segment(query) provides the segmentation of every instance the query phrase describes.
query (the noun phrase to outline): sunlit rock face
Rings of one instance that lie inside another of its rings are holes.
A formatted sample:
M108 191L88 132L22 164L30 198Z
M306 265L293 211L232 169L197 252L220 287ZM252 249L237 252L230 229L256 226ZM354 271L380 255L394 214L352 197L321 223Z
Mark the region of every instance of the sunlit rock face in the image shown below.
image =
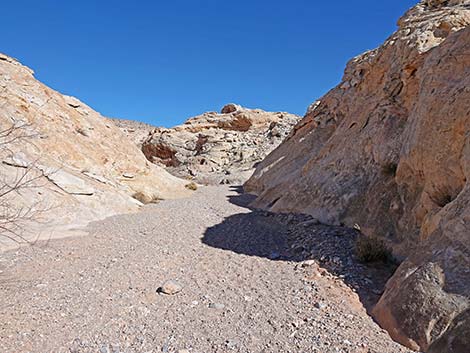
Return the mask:
M162 169L148 162L140 150L115 126L92 109L75 98L63 95L51 89L35 79L31 70L12 58L0 53L0 132L11 130L11 136L0 136L0 171L2 182L13 183L28 172L25 180L32 179L28 186L7 196L11 211L31 208L35 216L23 230L30 234L20 233L26 237L41 234L40 238L65 235L68 231L80 228L92 221L114 214L137 210L141 203L132 196L138 193L146 195L152 199L185 196L188 192L184 187L186 182L176 178ZM6 238L0 236L0 247Z
M263 160L273 149L277 147L290 132L295 124L301 119L297 115L281 112L268 112L258 109L248 109L235 104L228 104L222 108L221 113L210 112L191 118L181 125L171 128L155 128L143 143L142 150L149 160L159 165L166 167L169 172L181 177L190 178L202 183L216 184L223 183L243 183L252 173L256 164Z
M392 246L397 257L404 261L390 281L374 312L376 319L395 339L412 348L437 352L434 343L453 352L464 352L451 347L453 343L470 347L469 336L453 339L462 326L470 327L469 316L462 314L469 310L470 286L470 10L470 0L460 1L421 1L398 21L398 29L382 46L352 59L347 65L342 82L309 108L306 115L296 126L290 136L257 167L255 173L245 184L246 190L258 194L254 206L277 211L292 211L308 213L327 223L353 225L358 224L364 233L381 236Z

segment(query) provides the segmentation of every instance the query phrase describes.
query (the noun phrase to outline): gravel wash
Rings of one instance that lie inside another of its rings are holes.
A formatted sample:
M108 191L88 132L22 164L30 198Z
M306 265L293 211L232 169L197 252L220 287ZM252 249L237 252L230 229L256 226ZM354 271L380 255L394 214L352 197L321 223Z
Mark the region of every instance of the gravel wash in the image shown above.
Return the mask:
M114 353L131 352L318 352L383 353L410 352L393 341L368 315L356 290L339 276L322 267L321 261L306 261L291 254L291 247L287 237L297 216L275 215L251 210L244 206L249 200L249 195L239 195L236 188L227 186L200 187L192 198L165 201L143 207L139 213L115 216L89 225L87 236L65 238L0 253L0 353L37 352L41 353L82 352Z

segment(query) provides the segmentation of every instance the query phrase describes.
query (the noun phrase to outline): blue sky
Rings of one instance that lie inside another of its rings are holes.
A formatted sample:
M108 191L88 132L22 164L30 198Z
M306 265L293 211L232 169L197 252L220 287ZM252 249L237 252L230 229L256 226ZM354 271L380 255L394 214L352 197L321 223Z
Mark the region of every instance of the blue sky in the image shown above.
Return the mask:
M225 103L234 102L250 107L276 111L287 111L303 115L309 103L320 97L339 82L346 63L350 58L366 50L375 48L396 29L396 21L417 0L366 0L362 1L340 0L333 1L293 0L288 1L246 0L229 1L217 0L128 1L92 0L71 1L55 0L18 0L2 3L2 30L0 51L17 58L24 64L34 69L38 79L60 92L77 97L104 115L144 121L157 125L170 126L183 122L187 118L206 111L218 111Z

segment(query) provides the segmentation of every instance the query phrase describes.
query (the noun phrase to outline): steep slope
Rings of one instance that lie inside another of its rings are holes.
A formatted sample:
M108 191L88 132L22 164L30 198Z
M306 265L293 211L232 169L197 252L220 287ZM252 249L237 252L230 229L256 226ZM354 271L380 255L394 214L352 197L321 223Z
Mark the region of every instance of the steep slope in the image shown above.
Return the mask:
M149 160L166 167L168 171L180 177L193 178L199 182L216 184L221 183L242 183L252 174L255 165L280 144L300 118L291 114L279 112L267 112L257 109L249 109L233 104L225 105L220 114L212 111L189 119L182 125L168 129L164 128L156 128L143 143L142 150Z
M308 213L327 223L353 225L358 223L363 233L381 236L393 247L397 256L404 261L390 281L374 312L378 321L397 340L412 348L440 352L464 352L461 347L470 347L469 337L461 335L462 327L469 327L470 291L470 30L470 0L422 1L403 16L398 23L399 29L380 47L356 57L348 63L342 82L312 106L284 143L259 164L253 176L245 185L245 189L259 195L253 205L277 211L294 211Z
M0 55L0 129L3 133L0 139L2 189L7 184L11 185L20 179L28 181L26 186L1 198L9 206L2 208L2 222L21 210L28 210L28 215L19 216L17 221L30 221L33 214L35 219L27 227L31 234L41 231L43 236L62 235L69 230L78 228L90 222L113 214L134 211L142 204L131 196L137 194L139 199L171 198L185 195L184 181L175 178L162 169L149 163L141 152L119 129L83 103L72 97L64 96L35 80L32 71L8 56ZM20 236L31 236L22 231L16 234L5 232L18 240Z
M149 135L156 127L149 124L138 121L114 118L108 118L110 122L117 126L140 150L143 142L147 139Z

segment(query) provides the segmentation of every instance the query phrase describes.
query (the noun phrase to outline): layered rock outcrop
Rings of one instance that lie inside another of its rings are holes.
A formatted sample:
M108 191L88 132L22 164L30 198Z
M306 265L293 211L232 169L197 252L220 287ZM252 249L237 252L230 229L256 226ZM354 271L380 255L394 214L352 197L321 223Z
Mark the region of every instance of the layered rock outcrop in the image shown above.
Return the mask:
M151 200L183 196L190 192L183 186L187 183L169 174L164 170L148 162L140 150L115 126L92 109L73 97L64 96L34 79L33 71L6 55L0 55L0 173L2 180L2 192L18 182L24 186L1 197L2 215L2 232L5 218L18 216L17 221L32 221L19 233L10 235L17 240L41 232L41 237L61 236L72 230L79 229L89 222L114 214L137 210L142 203L132 196L139 195L138 199ZM1 245L12 245L5 241L6 237L0 237Z
M460 336L470 325L468 311L470 307L470 15L470 0L422 1L399 20L398 29L382 46L352 59L347 65L342 82L309 108L303 120L297 124L290 136L257 167L254 174L245 185L246 190L257 193L255 206L277 211L294 211L308 213L327 223L353 225L358 223L363 233L381 236L393 247L397 258L404 260L387 285L386 290L374 310L375 319L398 341L412 348L440 352L464 352L464 347L470 347L470 338Z
M191 118L181 125L171 128L158 128L152 131L141 147L148 160L165 167L173 174L182 177L194 179L199 182L212 184L225 183L242 183L251 175L256 164L281 143L301 117L282 112L267 112L257 109L249 109L233 104L228 104L222 108L221 114L210 112Z
M108 118L111 123L115 125L141 150L142 143L148 138L150 132L154 130L156 127L149 124L134 120L130 120L114 118Z

